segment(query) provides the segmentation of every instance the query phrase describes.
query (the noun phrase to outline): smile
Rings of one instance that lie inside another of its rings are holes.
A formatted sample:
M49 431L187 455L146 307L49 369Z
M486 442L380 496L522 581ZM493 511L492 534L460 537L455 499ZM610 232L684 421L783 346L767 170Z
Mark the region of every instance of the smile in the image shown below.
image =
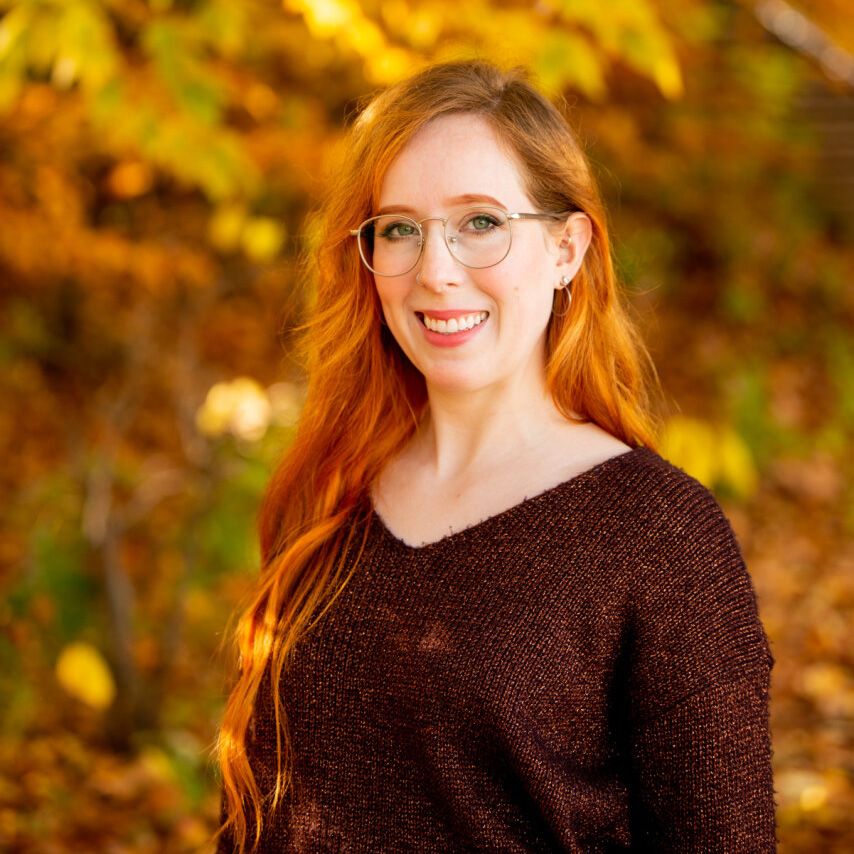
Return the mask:
M437 319L418 313L418 317L426 328L433 332L444 335L450 335L469 330L483 322L488 316L488 312L483 311L445 320Z

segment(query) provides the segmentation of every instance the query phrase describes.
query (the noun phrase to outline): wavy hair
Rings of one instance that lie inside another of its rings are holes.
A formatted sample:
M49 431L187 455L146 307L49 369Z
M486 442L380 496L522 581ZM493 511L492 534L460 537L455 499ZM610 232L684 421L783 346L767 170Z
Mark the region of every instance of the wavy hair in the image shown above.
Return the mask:
M241 854L258 843L263 825L295 782L289 733L279 682L298 640L318 621L350 579L341 577L349 551L358 551L352 567L358 564L371 510L369 488L387 463L411 439L427 406L426 384L381 321L381 308L372 276L361 262L350 230L373 214L383 180L392 161L419 129L438 116L467 112L485 118L519 164L527 194L541 211L583 211L593 223L592 241L574 281L570 312L565 289L557 292L546 338L546 380L555 405L566 417L592 421L631 446L656 447L658 423L652 413L650 392L659 388L654 366L626 309L615 280L604 208L586 157L561 113L531 84L524 69L502 70L481 60L432 65L377 95L363 107L342 145L335 176L311 223L318 247L305 261L316 297L300 340L308 379L306 399L294 441L272 478L262 503L259 521L262 570L235 630L239 673L226 705L216 747L222 778L222 833L227 831ZM276 725L276 771L274 783L261 787L247 756L255 701L265 676L269 681Z

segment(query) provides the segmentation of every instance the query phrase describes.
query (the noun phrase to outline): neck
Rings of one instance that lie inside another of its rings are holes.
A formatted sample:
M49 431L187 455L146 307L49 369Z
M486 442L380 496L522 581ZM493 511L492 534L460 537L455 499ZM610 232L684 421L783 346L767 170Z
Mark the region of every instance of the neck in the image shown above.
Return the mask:
M448 483L471 478L482 472L489 472L518 458L526 451L541 446L558 429L567 427L567 421L557 409L546 387L545 378L543 374L535 384L529 378L473 391L452 391L428 387L429 407L415 439L416 454L422 465L433 473L435 480Z

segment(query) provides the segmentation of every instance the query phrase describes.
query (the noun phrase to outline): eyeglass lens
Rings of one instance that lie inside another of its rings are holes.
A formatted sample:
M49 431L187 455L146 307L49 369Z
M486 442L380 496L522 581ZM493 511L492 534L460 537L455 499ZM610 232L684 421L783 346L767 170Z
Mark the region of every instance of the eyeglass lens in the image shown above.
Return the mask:
M397 214L387 214L372 218L363 223L359 232L359 248L366 265L375 273L386 276L402 275L414 267L420 256L423 240L422 229L414 219ZM469 267L478 268L493 266L501 261L509 252L511 237L509 221L501 210L489 208L468 209L450 217L445 226L445 237L448 248L461 263Z

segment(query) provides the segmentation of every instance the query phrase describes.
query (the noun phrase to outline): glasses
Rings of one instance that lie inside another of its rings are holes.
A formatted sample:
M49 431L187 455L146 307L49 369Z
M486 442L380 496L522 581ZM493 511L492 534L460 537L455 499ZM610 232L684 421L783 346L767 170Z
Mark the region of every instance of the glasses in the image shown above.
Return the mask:
M416 266L422 254L425 241L423 223L433 220L442 221L445 243L452 256L466 267L480 269L497 265L509 254L512 241L511 225L512 221L562 219L570 213L508 213L492 206L479 206L445 217L429 217L419 221L399 214L386 214L369 218L349 233L357 238L361 259L369 270L379 276L399 276L409 272Z

